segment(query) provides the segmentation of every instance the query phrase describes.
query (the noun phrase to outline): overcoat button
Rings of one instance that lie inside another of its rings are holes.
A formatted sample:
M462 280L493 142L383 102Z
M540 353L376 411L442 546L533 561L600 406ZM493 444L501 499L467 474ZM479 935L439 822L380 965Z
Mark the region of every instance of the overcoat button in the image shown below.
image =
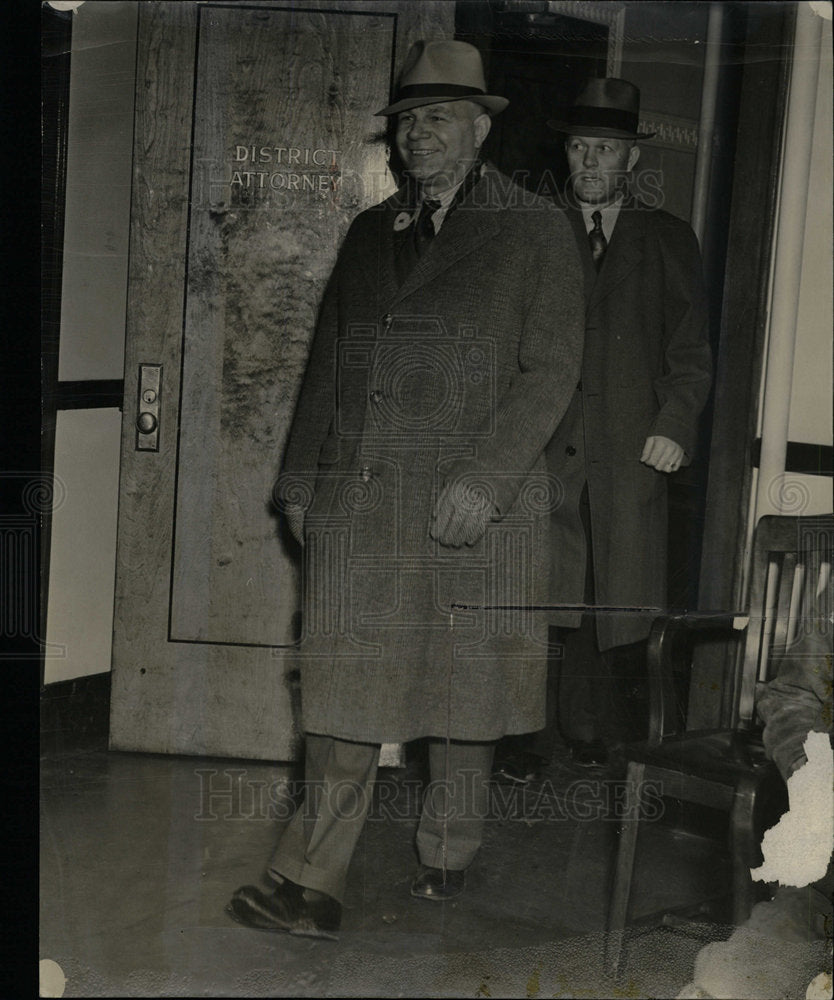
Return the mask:
M372 390L370 394L370 398L373 403L377 405L381 403L383 399L383 393L378 390Z
M393 320L393 316L389 313L383 316L383 322L386 328L391 326Z
M364 465L360 470L360 477L362 481L367 482L371 480L372 476L372 471L369 465Z
M582 381L580 380L577 385L577 390L581 392L583 387L582 385Z
M568 445L565 449L565 454L571 457L576 455L576 449L573 445Z

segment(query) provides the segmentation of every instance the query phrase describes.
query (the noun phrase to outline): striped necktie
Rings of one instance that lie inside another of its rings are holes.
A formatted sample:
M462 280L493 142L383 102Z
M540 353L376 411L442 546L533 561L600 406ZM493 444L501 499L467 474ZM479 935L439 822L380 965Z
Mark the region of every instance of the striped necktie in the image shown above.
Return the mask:
M423 202L415 226L414 234L415 244L418 255L422 255L429 243L436 236L433 220L434 213L441 208L441 202L435 199L427 198Z
M602 228L602 220L601 213L597 210L592 213L591 217L593 224L593 228L589 231L588 236L592 255L596 269L599 271L605 253L607 249L608 244Z

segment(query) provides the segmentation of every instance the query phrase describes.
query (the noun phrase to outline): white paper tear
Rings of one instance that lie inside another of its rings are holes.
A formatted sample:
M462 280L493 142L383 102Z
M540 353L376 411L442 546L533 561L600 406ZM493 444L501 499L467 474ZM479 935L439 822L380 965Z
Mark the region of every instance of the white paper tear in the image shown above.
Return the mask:
M46 998L59 998L63 997L67 981L62 969L58 963L50 959L40 959L39 964L39 997Z
M806 1000L832 1000L832 977L830 973L822 972L813 979L806 990Z
M831 0L809 0L809 5L814 14L818 15L825 20L832 20L832 7Z
M773 882L802 888L824 877L834 846L834 757L828 735L820 732L809 732L804 745L807 762L788 778L789 811L783 815L777 825L765 832L762 844L764 862L761 867L751 870L752 879L760 881Z

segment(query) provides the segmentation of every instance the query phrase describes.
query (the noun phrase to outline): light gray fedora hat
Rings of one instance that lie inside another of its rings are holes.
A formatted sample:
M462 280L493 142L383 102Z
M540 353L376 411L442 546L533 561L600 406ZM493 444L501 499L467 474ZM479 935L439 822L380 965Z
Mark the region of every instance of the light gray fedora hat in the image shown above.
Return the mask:
M435 103L463 100L473 101L481 105L493 116L508 107L509 101L505 98L487 94L482 62L478 49L468 43L453 40L417 41L410 50L403 69L393 103L374 114L378 116L391 115L403 110Z

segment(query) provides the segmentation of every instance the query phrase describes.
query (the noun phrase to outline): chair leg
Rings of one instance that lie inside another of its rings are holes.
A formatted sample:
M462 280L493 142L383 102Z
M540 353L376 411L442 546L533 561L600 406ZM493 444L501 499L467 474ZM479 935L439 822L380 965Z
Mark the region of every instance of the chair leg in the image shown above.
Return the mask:
M756 798L756 784L751 776L744 776L740 780L735 790L729 821L730 849L733 869L732 876L733 880L732 891L733 923L738 926L746 921L751 914L753 899L753 887L750 871L750 861L758 846L755 842L754 817L754 810Z
M619 971L630 896L642 803L642 787L646 765L631 761L627 770L627 803L623 819L617 854L614 882L610 904L605 960L607 969L612 976L616 977Z

